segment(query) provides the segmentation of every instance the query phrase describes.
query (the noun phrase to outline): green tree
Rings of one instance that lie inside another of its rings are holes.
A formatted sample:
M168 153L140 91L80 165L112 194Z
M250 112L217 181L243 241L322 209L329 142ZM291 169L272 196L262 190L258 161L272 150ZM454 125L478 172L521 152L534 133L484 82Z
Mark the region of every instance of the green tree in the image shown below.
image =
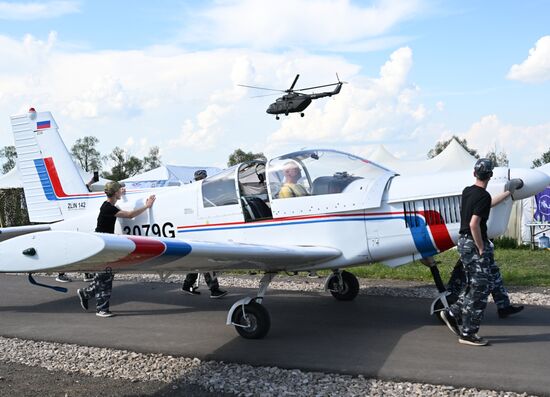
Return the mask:
M17 153L16 155L16 150L14 146L6 146L2 149L0 149L0 159L2 159L2 173L5 173L4 174L8 172L15 167L16 163Z
M543 165L544 164L550 163L550 147L549 150L547 152L543 153L541 157L537 159L533 160L532 167L533 168L539 167Z
M502 152L496 153L496 150L488 153L485 157L491 160L495 168L496 167L508 167L509 163L506 152Z
M442 152L450 143L454 139L467 151L476 158L479 158L477 151L468 147L466 139L461 139L454 135L451 138L445 141L438 141L433 149L430 149L427 155L428 158L432 158L436 156Z
M107 157L106 160L111 160L114 164L110 171L103 172L102 175L105 178L118 181L128 178L142 171L143 167L143 161L129 154L123 149L117 146L113 150Z
M157 168L161 166L160 151L159 146L155 146L151 148L150 147L149 154L143 158L143 171L148 171Z
M100 153L96 148L96 146L99 142L98 138L91 136L86 136L78 139L72 147L71 152L73 156L79 163L82 169L88 172L93 171L97 171L101 170L101 157Z
M266 160L265 156L262 152L256 153L249 152L245 152L239 148L229 155L228 166L230 167L240 163L257 159Z

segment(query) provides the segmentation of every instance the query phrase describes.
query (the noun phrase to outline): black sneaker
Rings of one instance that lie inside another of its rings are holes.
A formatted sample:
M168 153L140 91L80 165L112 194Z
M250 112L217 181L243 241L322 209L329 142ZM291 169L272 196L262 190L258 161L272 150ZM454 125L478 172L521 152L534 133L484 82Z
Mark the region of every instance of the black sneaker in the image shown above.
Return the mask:
M211 290L210 298L214 299L218 299L223 297L227 295L228 293L229 292L218 289L213 289L215 290Z
M114 315L111 311L107 310L102 310L97 312L96 311L96 316L102 317L104 318L113 317Z
M183 285L182 287L182 291L190 295L200 295L200 291L198 291L196 287Z
M84 291L82 289L78 289L77 292L77 293L79 297L81 306L84 310L88 310L88 300L85 295Z
M84 273L83 281L86 282L90 282L94 280L94 273Z
M58 282L63 282L63 283L67 282L71 282L72 280L64 273L59 273L55 280Z
M509 316L510 315L521 312L524 308L524 306L523 305L515 306L511 305L501 309L498 309L498 315L500 319L505 318Z
M458 336L460 335L460 329L457 322L456 318L454 317L450 311L445 310L441 310L439 313L440 317L449 329L454 334Z
M483 346L488 345L488 341L485 339L480 337L476 334L469 335L465 335L461 334L458 339L459 343L474 346Z

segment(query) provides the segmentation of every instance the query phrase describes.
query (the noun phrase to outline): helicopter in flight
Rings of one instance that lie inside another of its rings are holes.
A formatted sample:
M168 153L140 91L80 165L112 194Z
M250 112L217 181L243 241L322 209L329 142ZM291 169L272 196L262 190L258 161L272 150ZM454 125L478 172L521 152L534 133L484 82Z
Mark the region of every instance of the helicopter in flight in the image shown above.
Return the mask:
M339 93L343 84L346 83L339 80L338 74L336 74L338 82L295 90L294 87L300 75L297 74L290 88L286 90L281 90L247 85L239 84L239 86L250 88L273 91L284 92L285 94L268 106L266 113L276 115L276 120L280 119L279 115L284 113L287 117L291 113L295 113L300 112L301 117L305 117L303 111L311 104L312 100L326 97L330 97ZM335 86L334 90L332 91L308 94L300 91L305 91L330 86Z

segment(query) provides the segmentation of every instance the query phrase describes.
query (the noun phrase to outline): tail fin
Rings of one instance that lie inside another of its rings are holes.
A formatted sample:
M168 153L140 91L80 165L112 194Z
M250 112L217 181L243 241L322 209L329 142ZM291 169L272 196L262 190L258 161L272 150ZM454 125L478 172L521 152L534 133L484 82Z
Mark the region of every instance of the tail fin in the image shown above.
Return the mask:
M12 116L11 121L17 155L17 164L22 179L29 215L29 219L33 222L53 222L62 220L66 217L64 200L72 200L89 196L88 191L77 168L73 162L69 153L58 132L58 126L50 112L36 112L32 107L27 114Z

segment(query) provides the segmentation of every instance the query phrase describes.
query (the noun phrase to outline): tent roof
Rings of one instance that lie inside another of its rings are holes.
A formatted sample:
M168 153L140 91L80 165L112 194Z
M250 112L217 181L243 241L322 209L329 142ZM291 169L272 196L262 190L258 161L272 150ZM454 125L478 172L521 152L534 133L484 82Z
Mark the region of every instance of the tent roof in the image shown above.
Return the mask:
M381 144L369 158L383 166L393 170L403 175L412 175L429 174L444 171L451 171L469 169L473 169L476 159L454 139L453 139L443 151L432 159L412 161L399 159L390 154Z
M169 184L176 184L177 182L186 183L193 181L195 171L202 169L206 170L209 176L215 175L221 171L221 169L214 167L186 166L176 165L162 165L162 166L146 172L122 180L126 183L147 182L166 182Z

